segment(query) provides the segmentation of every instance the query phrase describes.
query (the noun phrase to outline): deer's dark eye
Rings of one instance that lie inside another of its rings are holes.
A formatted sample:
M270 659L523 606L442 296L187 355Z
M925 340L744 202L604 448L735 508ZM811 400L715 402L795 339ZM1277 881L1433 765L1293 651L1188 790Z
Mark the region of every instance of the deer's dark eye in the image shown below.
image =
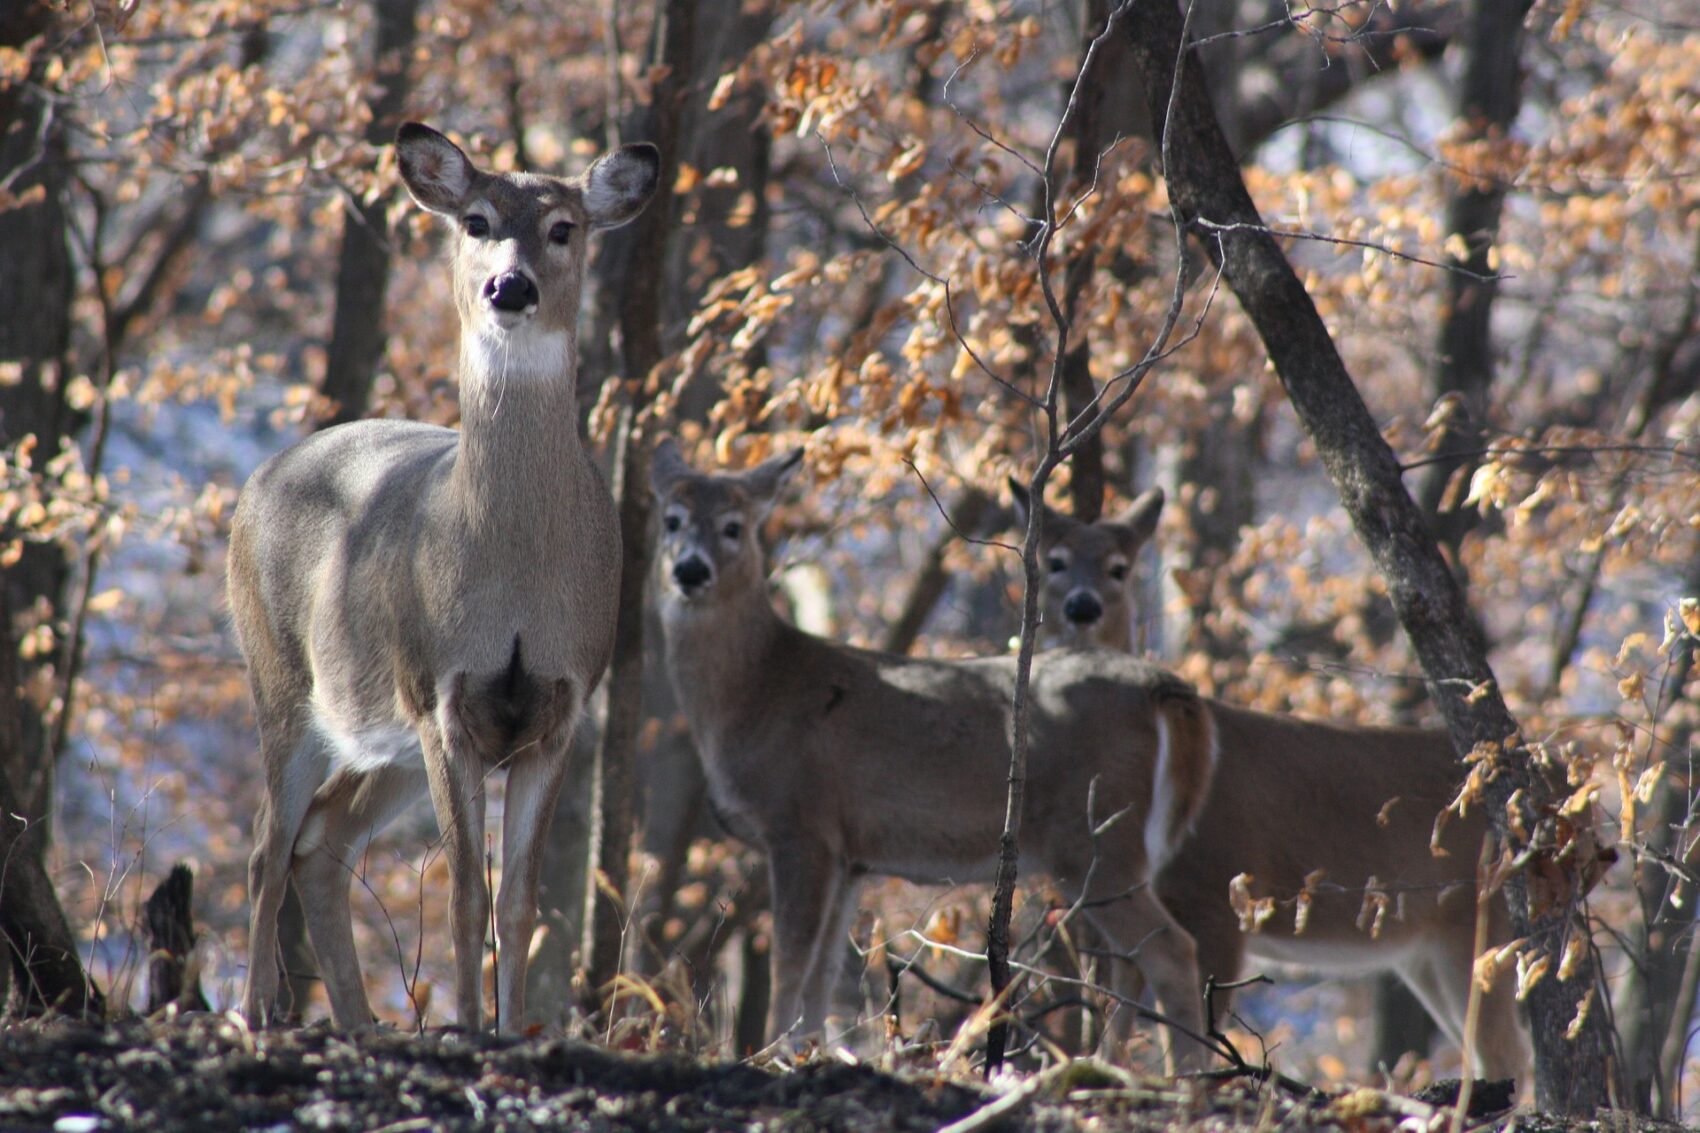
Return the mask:
M569 243L574 226L569 221L556 221L549 230L549 238L552 243L559 245L565 245Z
M464 218L464 227L467 234L475 238L482 238L489 235L490 227L488 220L484 216L477 214L470 214Z
M1051 573L1059 573L1067 569L1068 565L1066 558L1058 556L1050 556L1047 560L1047 567Z
M1124 564L1115 564L1109 568L1108 573L1113 580L1119 581L1124 580L1127 575L1128 567Z
M681 518L675 514L670 514L664 517L664 527L667 532L677 532L681 526Z
M743 523L733 520L725 523L722 529L722 533L725 538L729 540L735 541L740 538L743 530Z

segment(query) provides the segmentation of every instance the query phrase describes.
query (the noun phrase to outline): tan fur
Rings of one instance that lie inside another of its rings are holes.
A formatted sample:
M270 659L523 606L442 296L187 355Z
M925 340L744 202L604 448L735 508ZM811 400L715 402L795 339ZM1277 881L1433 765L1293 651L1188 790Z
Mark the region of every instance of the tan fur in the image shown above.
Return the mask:
M524 978L545 828L558 794L574 722L611 653L618 588L619 536L612 500L576 433L576 326L589 228L624 223L653 192L658 162L653 147L625 147L575 180L481 172L441 134L411 123L397 135L402 176L417 203L452 220L454 296L461 323L461 430L401 421L362 421L320 432L263 464L243 490L232 524L229 599L257 705L266 784L250 866L252 912L245 1014L256 1025L271 1019L278 985L277 912L291 876L299 890L335 1022L345 1030L372 1022L355 949L348 900L351 875L372 834L423 794L432 797L450 866L450 912L459 1023L482 1028L481 964L489 911L484 869L484 777L499 767L508 769L501 888L496 900L499 1023L506 1030L524 1025Z
M930 883L984 882L993 876L1006 803L1013 658L942 662L856 649L802 632L773 612L757 530L799 452L736 475L702 475L687 467L669 441L656 454L653 479L662 525L655 583L671 673L701 755L716 809L732 830L767 852L774 897L772 1032L817 1033L824 1023L860 876L876 873ZM1022 842L1023 870L1048 873L1064 893L1085 899L1084 912L1120 952L1131 953L1166 1011L1196 1031L1200 1014L1193 944L1144 883L1148 876L1146 833L1162 718L1180 785L1177 823L1184 828L1205 793L1208 725L1189 685L1147 664L1115 653L1063 651L1041 656L1032 673L1032 724ZM1177 1053L1190 1062L1199 1052L1188 1043Z
M1437 816L1453 798L1463 773L1446 734L1423 729L1343 727L1247 710L1203 699L1217 745L1215 773L1190 835L1160 871L1157 888L1163 903L1196 940L1200 974L1228 983L1240 977L1247 954L1329 973L1389 970L1399 974L1454 1042L1462 1041L1476 930L1475 869L1488 821L1479 808L1445 826L1442 858L1428 849ZM1130 546L1126 526L1082 523L1046 510L1042 552L1062 551L1069 587L1047 587L1042 597L1044 625L1070 628L1061 637L1124 649L1126 615L1093 623L1071 622L1061 607L1067 592L1102 594L1106 612L1132 609L1132 579L1110 577L1108 548ZM1526 1051L1505 978L1482 1006L1475 1071L1491 1077L1515 1076L1526 1068ZM1229 886L1239 874L1250 875L1249 896L1274 899L1278 912L1255 933L1246 935L1229 900ZM1488 940L1503 945L1510 937L1503 900L1489 902ZM1386 894L1387 910L1376 926L1374 893ZM1303 933L1295 933L1297 910L1309 906ZM1218 1014L1226 1013L1228 996L1218 995Z

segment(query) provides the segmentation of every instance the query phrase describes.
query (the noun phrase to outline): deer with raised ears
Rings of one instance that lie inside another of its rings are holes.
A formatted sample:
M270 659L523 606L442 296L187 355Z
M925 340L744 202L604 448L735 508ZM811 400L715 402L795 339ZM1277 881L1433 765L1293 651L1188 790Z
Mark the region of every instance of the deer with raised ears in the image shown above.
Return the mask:
M507 769L500 891L496 899L498 1024L505 1030L523 1027L525 974L544 839L561 783L573 728L613 649L621 542L613 502L577 431L577 323L589 231L632 220L655 190L660 160L653 146L633 145L605 155L576 179L480 171L445 135L409 122L396 135L401 178L418 205L453 222L452 289L461 327L459 430L396 420L365 420L322 431L269 460L248 480L234 513L229 560L229 598L257 706L265 783L250 865L251 927L244 1014L257 1025L272 1017L278 983L277 914L289 878L297 885L336 1026L362 1029L373 1022L355 949L349 905L350 878L371 835L423 794L431 796L450 869L450 912L458 1022L467 1029L483 1028L481 969L490 902L483 869L485 776Z
M1152 488L1136 498L1114 519L1088 523L1061 514L1045 506L1040 550L1044 576L1040 602L1042 635L1050 644L1095 645L1132 652L1133 561L1154 533L1166 498L1161 488ZM1027 487L1012 477L1008 480L1020 526L1024 529L1031 504Z
M1464 773L1446 733L1416 728L1348 727L1256 712L1207 698L1202 702L1218 741L1215 776L1189 836L1157 873L1157 895L1196 942L1200 974L1224 983L1237 980L1249 955L1331 974L1392 970L1410 987L1451 1040L1462 1045L1475 956L1477 859L1488 823L1480 807L1443 825L1441 857L1430 851L1436 819L1455 796ZM1155 529L1163 494L1155 488L1138 497L1117 520L1085 523L1046 509L1041 546L1048 575L1041 606L1049 639L1128 651L1132 592L1127 565ZM1525 1069L1526 1054L1505 978L1480 1007L1473 1070L1498 1079ZM1495 896L1485 910L1489 943L1506 944L1510 931L1502 900ZM1246 933L1241 913L1255 920L1266 909L1280 911ZM1018 512L1030 505L1025 488L1011 480ZM1218 991L1215 1006L1225 1014L1230 993Z
M775 922L770 1033L815 1034L823 1029L860 878L871 873L927 883L983 882L994 877L1006 802L1015 659L931 660L859 649L807 634L778 617L771 603L759 529L803 453L795 451L738 474L703 474L690 468L670 440L655 452L651 479L661 527L654 579L668 666L705 767L712 803L728 828L767 853ZM1121 952L1131 953L1165 1011L1196 1033L1201 1016L1193 943L1144 883L1184 837L1209 782L1214 748L1208 720L1191 686L1125 654L1067 652L1039 656L1032 672L1032 727L1022 845L1024 868L1047 873ZM1155 800L1152 784L1165 764L1177 789ZM1184 1040L1176 1053L1190 1064L1202 1051Z

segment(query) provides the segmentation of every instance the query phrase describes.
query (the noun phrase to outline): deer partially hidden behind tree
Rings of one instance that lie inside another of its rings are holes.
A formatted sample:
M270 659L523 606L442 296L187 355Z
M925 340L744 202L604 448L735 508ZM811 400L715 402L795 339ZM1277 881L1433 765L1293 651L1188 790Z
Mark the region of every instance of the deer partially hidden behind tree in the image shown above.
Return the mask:
M1088 523L1046 509L1041 560L1045 580L1041 597L1041 626L1045 640L1050 644L1093 645L1133 653L1132 619L1135 608L1133 562L1154 533L1166 498L1161 488L1152 488L1136 498L1114 519ZM1027 487L1012 477L1008 481L1023 530L1030 502Z
M359 421L320 432L266 462L243 489L232 524L229 585L232 614L256 699L266 783L250 866L251 924L245 1015L257 1025L271 1018L278 985L277 913L291 875L299 889L336 1026L347 1030L373 1022L354 943L349 905L350 880L370 836L424 793L432 799L450 868L450 919L459 1023L483 1027L481 971L490 900L483 861L486 776L507 769L501 884L496 906L498 1024L509 1031L523 1026L525 973L546 826L555 807L575 723L612 650L621 545L612 500L577 431L577 323L589 230L619 225L636 216L656 188L659 155L651 145L626 146L603 157L576 179L481 171L446 136L411 122L396 135L401 177L417 204L452 221L453 294L461 325L459 431L395 419Z
M1449 1038L1462 1046L1476 950L1476 867L1488 824L1479 802L1460 817L1449 815L1436 839L1436 820L1457 795L1465 774L1447 733L1431 729L1341 726L1246 710L1208 698L1201 700L1217 743L1213 781L1190 833L1156 875L1157 896L1196 942L1200 973L1225 983L1239 979L1247 954L1332 975L1391 970L1410 988ZM1152 488L1115 521L1082 522L1045 507L1040 552L1048 577L1041 599L1041 624L1048 642L1128 652L1135 595L1129 563L1155 530L1164 497ZM1473 1072L1504 1079L1526 1070L1527 1057L1507 977L1501 977L1480 1005ZM1503 898L1494 895L1483 908L1488 943L1503 946L1510 936ZM1032 503L1023 485L1010 481L1022 524ZM1218 991L1215 1007L1225 1014L1229 993Z
M874 873L928 883L984 882L994 876L1005 807L1015 659L929 660L854 648L805 633L781 619L772 609L759 530L800 451L734 475L693 472L669 440L658 446L651 476L662 524L655 578L669 668L704 763L713 806L729 829L767 853L775 922L770 1033L816 1034L823 1029L861 876ZM1022 850L1025 867L1048 873L1120 952L1131 954L1165 1010L1194 1034L1200 1029L1199 982L1192 943L1144 883L1184 836L1209 781L1213 742L1195 690L1179 679L1124 654L1063 652L1042 656L1033 668L1033 739ZM1196 1061L1202 1049L1183 1038L1177 1050L1183 1062Z

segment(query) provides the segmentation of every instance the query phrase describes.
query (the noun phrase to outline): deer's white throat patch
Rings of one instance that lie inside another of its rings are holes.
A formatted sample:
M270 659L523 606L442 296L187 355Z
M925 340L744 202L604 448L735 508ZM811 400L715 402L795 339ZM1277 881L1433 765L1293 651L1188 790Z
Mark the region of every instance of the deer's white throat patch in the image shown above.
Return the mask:
M544 330L535 326L535 316L507 330L498 326L487 316L475 334L467 334L463 348L463 363L498 385L502 380L525 381L558 381L567 371L571 361L573 342L565 330Z

